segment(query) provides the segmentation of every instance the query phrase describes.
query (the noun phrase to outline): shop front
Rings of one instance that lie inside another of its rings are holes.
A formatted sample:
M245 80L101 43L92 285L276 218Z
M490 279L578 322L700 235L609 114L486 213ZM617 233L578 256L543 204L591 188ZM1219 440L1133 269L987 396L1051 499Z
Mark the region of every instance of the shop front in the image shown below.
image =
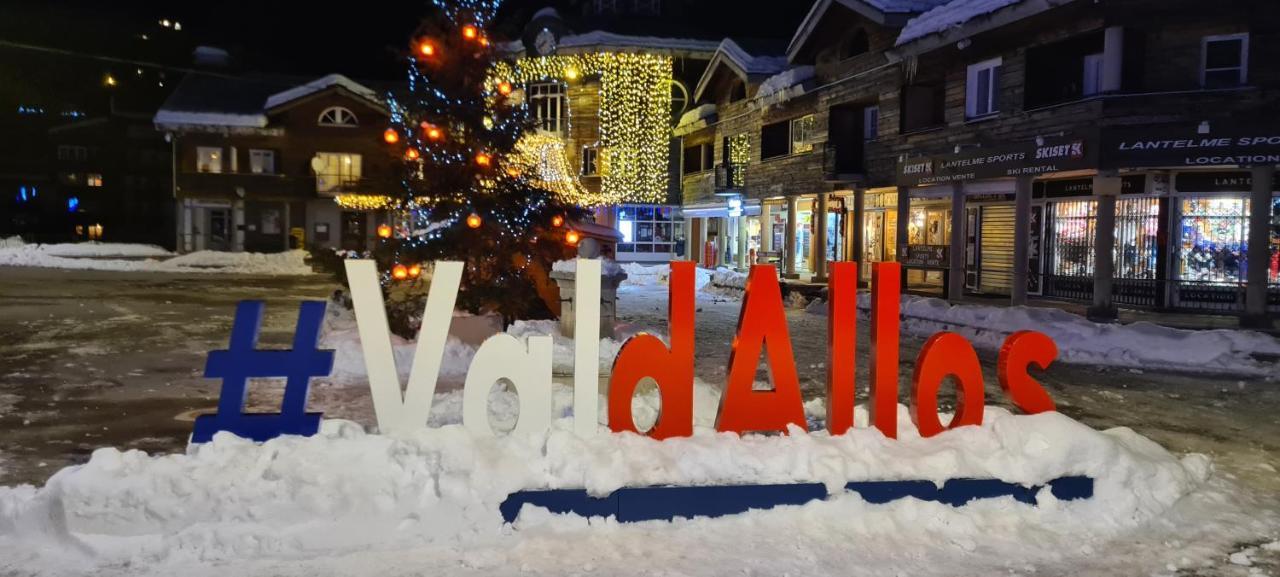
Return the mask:
M847 259L846 232L848 225L844 197L832 194L828 197L826 214L820 214L817 195L804 195L796 198L796 228L795 237L790 247L793 252L796 273L803 278L810 278L817 273L819 250L824 250L827 263ZM778 254L780 268L785 270L785 262L780 260L785 257L787 229L788 206L786 202L771 203L767 225L773 241L772 248ZM825 246L819 247L818 227L825 227Z
M684 217L679 206L646 204L624 204L616 207L614 223L622 238L617 246L617 260L625 262L668 262L686 254L686 233L684 229Z
M909 215L907 221L907 246L900 249L905 254L927 254L950 249L951 212L950 187L913 188L909 193ZM943 294L945 266L924 266L904 257L902 260L906 269L906 289L917 292Z
M716 204L684 208L682 215L689 226L692 242L688 258L707 268L726 267L744 270L757 259L762 250L764 228L761 219L760 201L731 196ZM685 232L683 225L678 231L683 236Z
M860 249L860 262L865 263L860 269L863 280L869 282L873 263L882 262L892 262L897 260L897 191L893 188L867 190L864 194L863 245ZM852 215L846 210L846 217L852 219ZM857 235L850 235L851 239Z

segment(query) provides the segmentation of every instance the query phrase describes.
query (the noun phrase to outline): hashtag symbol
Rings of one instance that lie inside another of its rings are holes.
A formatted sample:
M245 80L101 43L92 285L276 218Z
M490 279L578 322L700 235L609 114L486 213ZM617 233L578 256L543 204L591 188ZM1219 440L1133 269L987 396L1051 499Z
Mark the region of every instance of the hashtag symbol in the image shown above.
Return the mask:
M291 350L259 350L257 346L265 306L263 301L241 301L237 307L228 350L211 351L208 357L204 377L222 379L222 387L217 413L197 416L191 440L192 444L208 442L219 430L257 441L263 441L283 435L313 436L318 430L322 413L307 413L306 408L311 378L329 376L335 352L317 349L320 329L326 306L324 301L306 301L301 304ZM286 378L286 384L281 410L278 414L244 412L249 378Z

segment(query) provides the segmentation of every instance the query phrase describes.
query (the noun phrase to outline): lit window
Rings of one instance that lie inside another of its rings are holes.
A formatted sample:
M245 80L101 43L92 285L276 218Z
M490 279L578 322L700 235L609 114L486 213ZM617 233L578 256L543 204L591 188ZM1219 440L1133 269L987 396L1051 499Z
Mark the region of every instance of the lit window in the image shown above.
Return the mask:
M677 243L684 240L683 222L678 208L659 205L622 205L618 207L617 217L618 229L623 238L617 248L617 253L669 254L675 250Z
M353 127L358 126L358 120L355 114L348 109L343 107L331 107L324 110L320 115L317 123L322 126Z
M101 187L103 184L103 179L101 174L97 173L90 173L86 175L86 185L90 187Z
M222 157L222 150L218 147L197 147L197 170L202 173L221 173L223 164Z
M791 154L802 153L811 151L814 147L813 142L817 125L815 116L811 114L791 120Z
M343 190L349 190L357 186L362 176L362 158L360 154L320 152L316 154L316 176L317 192L333 192Z
M1208 88L1215 88L1237 86L1245 84L1247 77L1248 51L1249 34L1232 34L1234 35L1211 36L1205 37L1202 42L1201 75L1201 85Z
M256 174L275 174L274 150L250 149L250 165L251 173Z
M595 147L584 147L582 150L582 176L600 176L599 163L599 149Z
M1000 84L999 77L1002 66L1002 58L996 58L968 66L966 93L966 114L968 118L975 118L999 113L999 100Z
M529 106L540 130L556 133L562 133L567 127L566 102L564 85L557 83L539 83L528 86L528 96Z

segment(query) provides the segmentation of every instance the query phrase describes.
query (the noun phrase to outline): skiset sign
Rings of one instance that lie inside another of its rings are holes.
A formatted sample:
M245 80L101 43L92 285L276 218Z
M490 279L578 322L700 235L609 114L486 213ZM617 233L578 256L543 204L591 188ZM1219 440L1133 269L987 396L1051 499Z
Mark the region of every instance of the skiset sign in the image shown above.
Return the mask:
M303 302L292 350L257 350L263 304L246 300L238 308L229 349L210 352L205 376L224 379L218 413L198 417L191 442L207 442L219 430L260 441L286 434L315 435L321 414L305 412L309 379L329 375L334 353L316 348L325 303ZM402 384L396 370L387 319L375 264L368 260L348 260L346 266L379 432L395 436L426 428L464 266L457 262L436 262L408 381ZM787 432L789 427L808 429L776 268L763 265L752 267L746 285L715 427L723 432ZM656 423L643 434L658 440L694 434L695 266L693 262L672 262L669 286L669 340L645 333L627 340L615 360L609 377L606 408L610 432L639 432L631 414L632 398L640 381L653 379L661 397L661 411ZM476 435L493 436L486 407L492 385L504 379L514 387L519 399L519 419L511 435L538 434L551 427L553 344L551 335L522 339L499 333L484 341L472 360L463 385L463 426ZM958 333L940 332L928 339L916 359L910 382L910 417L923 438L952 428L983 423L985 396L982 370L974 347ZM893 439L898 430L900 264L877 262L872 270L872 308L870 318L869 410L871 425ZM831 264L826 371L826 429L833 435L843 434L854 425L858 263L840 262ZM573 404L574 431L581 436L599 435L600 260L579 259L576 263L574 387ZM1028 414L1054 410L1053 400L1029 373L1030 368L1046 369L1057 356L1056 344L1042 332L1020 331L1008 336L999 352L996 371L1000 386L1012 404ZM288 379L280 414L244 414L248 378L284 377ZM955 411L948 424L940 421L937 396L946 378L952 377L958 389ZM772 389L758 391L754 385L761 354L765 354Z

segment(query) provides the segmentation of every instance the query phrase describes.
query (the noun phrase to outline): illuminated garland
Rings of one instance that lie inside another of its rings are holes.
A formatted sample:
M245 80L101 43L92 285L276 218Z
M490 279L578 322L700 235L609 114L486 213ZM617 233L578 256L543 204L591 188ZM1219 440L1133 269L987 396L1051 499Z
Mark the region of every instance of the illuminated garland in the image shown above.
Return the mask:
M551 191L570 202L585 207L592 207L606 203L600 195L585 188L579 180L567 155L566 144L563 138L555 134L547 132L529 134L522 138L516 148L516 160L521 166L529 181L539 187Z
M594 53L522 58L513 63L501 62L494 65L489 83L490 89L503 81L519 84L550 80L570 82L585 76L598 76L600 80L600 104L599 109L602 157L611 170L602 177L601 192L588 205L640 202L663 203L667 197L671 102L670 83L673 72L671 57L651 54L619 53Z
M383 195L353 194L339 194L334 197L334 200L341 208L349 210L380 210L389 208L394 204L391 196Z

